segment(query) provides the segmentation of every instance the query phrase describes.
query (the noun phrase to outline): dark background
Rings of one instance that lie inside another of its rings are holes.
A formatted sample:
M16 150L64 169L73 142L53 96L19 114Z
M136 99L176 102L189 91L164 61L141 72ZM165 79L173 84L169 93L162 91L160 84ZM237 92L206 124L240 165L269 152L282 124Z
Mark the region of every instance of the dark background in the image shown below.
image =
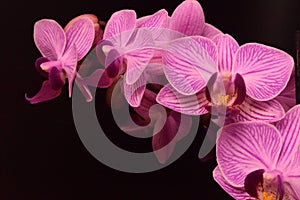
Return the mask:
M232 199L214 181L212 177L212 171L216 165L214 159L203 163L197 157L203 135L199 134L187 152L179 159L169 166L159 171L143 174L132 174L116 171L107 167L92 157L87 151L81 142L76 132L72 117L71 100L67 96L66 86L62 95L54 100L31 106L24 98L25 93L32 97L40 88L43 78L35 71L34 62L40 55L33 41L33 25L37 20L45 18L56 19L63 27L71 19L81 14L90 13L97 15L99 19L107 21L112 13L121 9L134 9L139 16L151 14L164 7L170 13L182 2L178 0L154 0L150 1L134 0L78 0L74 1L58 0L47 1L37 0L28 1L12 1L2 3L2 12L4 16L1 21L2 27L2 53L1 59L3 64L2 78L5 82L2 92L2 96L0 148L0 200L40 200L95 199ZM230 34L241 44L248 42L258 42L279 48L289 53L295 58L295 32L300 29L300 6L299 0L248 1L231 1L201 0L200 2L204 10L207 22L214 25L224 32Z

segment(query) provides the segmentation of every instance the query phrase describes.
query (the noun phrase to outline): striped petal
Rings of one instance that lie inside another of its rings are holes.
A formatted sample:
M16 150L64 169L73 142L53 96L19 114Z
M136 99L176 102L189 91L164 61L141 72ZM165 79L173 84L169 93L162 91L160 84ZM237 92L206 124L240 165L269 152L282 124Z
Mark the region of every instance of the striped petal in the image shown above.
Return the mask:
M259 122L240 122L238 123L231 124L224 127L218 131L219 136L217 140L217 145L216 149L217 161L226 181L231 185L235 187L243 187L245 179L249 173L259 169L274 169L281 149L282 141L280 134L276 128L270 124Z
M227 34L218 34L213 40L216 44L218 51L218 68L219 72L232 72L233 60L233 58L239 46L235 39L229 35Z
M75 45L77 52L77 59L80 60L86 55L91 48L93 44L95 36L94 24L92 20L88 17L77 17L79 18L73 20L71 24L65 29L66 33L66 38L67 42L66 49L71 48Z
M296 105L296 86L295 75L295 71L293 70L292 74L287 86L286 87L276 98L282 105L286 112L292 108L292 107Z
M146 85L146 80L145 75L146 74L142 73L139 79L133 84L127 84L125 80L123 80L124 94L126 99L130 106L135 107L136 107L140 106L143 95L145 91Z
M283 91L287 84L291 75L293 69L294 63L293 58L286 53L280 50L267 46L260 44L250 43L242 46L238 49L234 63L233 71L241 74L244 78L247 90L247 94L251 97L256 100L263 101L269 100L275 97Z
M258 121L271 122L275 122L280 120L285 116L285 112L283 108L279 102L275 100L263 101L264 102L254 100L250 97L246 97L244 102L240 105L238 105L235 107L239 112L236 117L237 122L238 121Z
M203 88L210 77L216 70L216 52L216 48L212 41L208 39L201 37L185 37L173 41L166 47L167 51L163 55L164 71L167 78L170 84L179 92L185 95L190 95L194 94L198 92Z
M93 97L90 90L89 90L88 86L85 81L84 78L82 78L78 73L75 80L75 83L85 98L86 102L91 102L93 99Z
M217 35L223 32L221 32L221 31L212 25L207 23L206 22L202 33L203 38L204 37L208 37L206 38L212 39Z
M105 27L105 30L103 35L103 39L106 40L110 40L117 37L119 45L121 44L125 44L129 38L130 33L127 32L131 32L135 27L136 19L136 15L135 11L131 10L122 10L114 13L108 21ZM123 35L124 32L128 34Z
M183 95L178 92L169 84L162 88L158 94L156 99L158 103L164 106L180 113L191 115L200 115L208 113L208 112L205 108L205 107L208 103L208 102L205 95L205 89L203 89L198 93L194 95Z
M72 94L73 84L73 82L76 76L77 66L77 50L75 46L71 47L66 50L68 50L61 59L63 64L63 66L62 67L66 74L67 79L68 78L69 96L70 98Z
M194 0L186 0L178 6L173 13L171 17L169 28L172 30L182 33L187 36L197 35L201 35L204 27L205 21L203 10L201 6L198 1Z
M56 60L61 57L64 51L66 44L66 38L65 33L61 26L55 21L53 20L44 19L35 23L34 28L34 40L37 47L43 56L44 57L48 58L50 60Z
M282 135L283 139L283 146L281 151L281 155L278 162L278 166L282 168L282 169L286 169L287 165L291 164L291 159L297 150L300 145L300 105L297 105L287 112L285 118L276 124L276 126ZM299 173L300 175L300 171L299 169Z
M162 9L150 16L146 16L137 20L136 24L136 28L147 28L152 34L153 39L157 39L162 33L163 29L168 27L168 14L166 10L164 9Z
M146 30L142 29L140 29L134 32L134 34L133 41L129 40L129 45L126 46L126 51L124 57L126 58L127 66L127 72L125 78L127 84L132 84L137 81L137 80L143 72L146 67L150 61L154 54L154 48L153 50L154 43L150 32Z
M255 200L255 198L250 197L247 193L243 187L234 187L227 182L223 176L221 171L220 170L218 166L214 169L213 174L214 180L221 186L223 190L224 190L235 199L238 200L246 200L244 199L251 200Z

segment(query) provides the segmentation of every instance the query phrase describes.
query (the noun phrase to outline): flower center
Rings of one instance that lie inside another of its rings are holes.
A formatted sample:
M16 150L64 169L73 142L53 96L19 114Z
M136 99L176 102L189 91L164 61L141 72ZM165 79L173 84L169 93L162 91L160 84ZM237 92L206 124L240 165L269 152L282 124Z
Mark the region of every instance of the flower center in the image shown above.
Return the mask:
M221 106L232 107L236 105L240 104L244 101L246 92L245 84L243 79L240 74L236 74L234 78L232 73L214 73L207 83L206 94L207 99L210 101L212 106Z
M282 174L282 173L275 170L276 171L266 171L261 169L252 172L246 177L244 185L245 187L246 192L251 196L259 200L289 200L296 199L295 194L291 188L288 183L283 182L281 178Z

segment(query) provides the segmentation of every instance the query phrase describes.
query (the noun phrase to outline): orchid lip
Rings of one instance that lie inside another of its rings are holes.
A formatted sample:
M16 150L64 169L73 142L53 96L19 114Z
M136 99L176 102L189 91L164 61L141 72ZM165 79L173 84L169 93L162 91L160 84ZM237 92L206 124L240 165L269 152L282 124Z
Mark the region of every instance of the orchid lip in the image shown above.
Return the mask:
M64 85L66 81L65 79L65 75L64 72L59 70L55 67L54 67L52 68L51 69L49 75L49 79L51 87L53 90L57 90L61 89Z
M247 175L247 176L244 183L246 192L251 196L256 198L260 200L265 200L274 199L283 200L284 196L284 195L288 195L290 194L285 194L284 186L282 181L281 174L280 172L276 171L266 171L262 169L259 169L254 171Z
M46 78L48 78L49 73L43 70L42 71L41 65L42 63L50 61L48 58L44 57L39 57L41 58L36 59L35 63L35 67L38 72L43 76Z
M245 83L241 75L240 74L236 74L234 80L231 73L221 73L215 72L208 81L206 88L206 97L212 106L223 106L230 107L230 108L236 105L242 104L245 99L246 94L246 90Z

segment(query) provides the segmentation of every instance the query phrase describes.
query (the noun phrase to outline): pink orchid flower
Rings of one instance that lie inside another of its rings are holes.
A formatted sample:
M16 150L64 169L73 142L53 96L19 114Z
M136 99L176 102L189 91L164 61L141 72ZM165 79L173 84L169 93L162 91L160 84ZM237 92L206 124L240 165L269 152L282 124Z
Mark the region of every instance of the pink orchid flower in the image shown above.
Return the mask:
M101 57L105 56L104 62L105 70L98 70L95 74L102 74L101 79L105 79L108 84L106 87L109 87L112 83L111 79L116 80L124 75L123 84L124 90L124 94L129 104L133 107L139 107L145 89L146 81L146 77L144 71L153 56L154 51L153 49L154 45L153 36L155 32L154 26L158 28L165 25L163 25L167 19L167 12L164 10L160 10L137 25L136 13L132 10L123 10L117 12L112 15L105 28L103 39L97 47L97 52L101 61ZM102 81L98 87L105 87Z
M255 43L250 43L239 46L237 42L229 35L225 34L219 34L212 40L201 37L188 37L175 40L167 46L164 56L164 70L167 78L170 84L164 87L157 96L157 101L166 107L185 114L196 115L200 115L208 113L212 107L221 110L227 109L228 119L235 121L261 120L269 122L274 122L279 120L284 117L285 112L280 103L275 99L284 89L287 85L291 75L294 65L293 58L286 53L278 49L264 45Z
M217 145L216 152L218 165L213 172L214 178L224 190L237 200L246 200L251 199L258 200L271 200L275 199L282 200L293 200L300 199L300 142L300 106L298 105L287 112L285 117L274 126L263 122L242 122L231 124L222 128L218 133Z
M86 15L84 15L74 19L66 26L65 31L55 20L44 19L35 23L34 28L34 40L36 45L43 57L36 61L36 68L49 79L44 81L40 90L34 97L30 98L26 97L29 102L33 104L53 99L61 94L62 88L66 81L66 77L68 79L69 95L71 98L73 82L76 76L77 68L77 62L81 60L88 52L92 47L95 37L95 29L93 20Z

